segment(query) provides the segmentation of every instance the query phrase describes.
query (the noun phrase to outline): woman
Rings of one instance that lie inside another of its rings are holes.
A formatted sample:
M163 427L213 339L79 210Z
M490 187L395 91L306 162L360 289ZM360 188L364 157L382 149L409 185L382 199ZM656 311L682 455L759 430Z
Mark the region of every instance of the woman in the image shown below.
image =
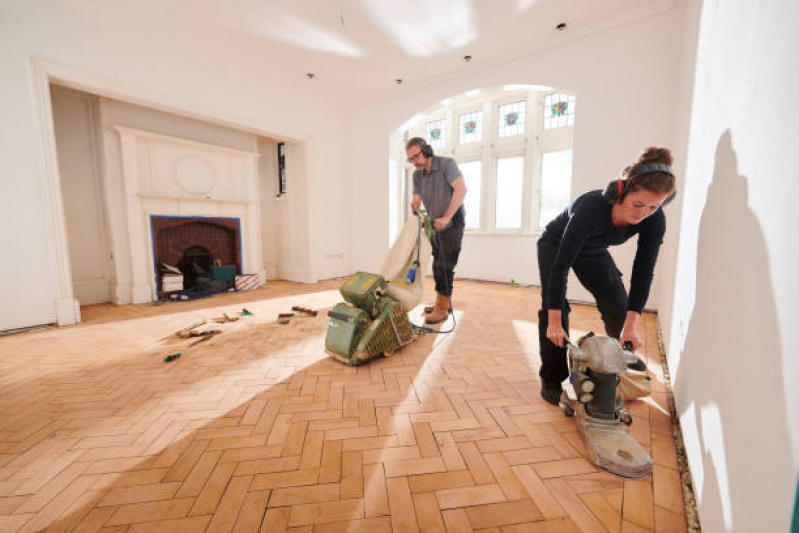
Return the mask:
M538 258L542 292L542 307L539 313L539 329L541 368L539 373L542 381L541 395L549 403L557 405L561 394L561 382L568 376L565 343L568 338L568 315L570 308L565 296L569 268L573 269L579 281L594 296L608 335L617 338L622 345L630 341L634 351L642 343L636 333L636 324L648 297L656 261L666 226L662 206L671 201L676 194L674 172L671 167L673 158L668 148L649 147L643 151L636 163L625 168L620 179L610 183L605 191L595 190L579 196L559 215L548 224L538 243ZM622 244L636 235L638 239L628 297L621 279L621 274L608 251L609 246Z

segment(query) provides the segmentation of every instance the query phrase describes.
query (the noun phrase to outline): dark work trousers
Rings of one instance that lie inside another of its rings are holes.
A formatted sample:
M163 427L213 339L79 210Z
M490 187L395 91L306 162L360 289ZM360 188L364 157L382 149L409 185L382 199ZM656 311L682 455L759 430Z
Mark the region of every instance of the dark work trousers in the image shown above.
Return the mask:
M432 239L433 267L433 271L435 282L435 288L436 292L446 297L450 297L452 293L454 277L454 270L459 257L464 229L464 223L454 224L445 230L435 232Z
M578 256L572 268L581 284L594 296L604 324L607 335L619 339L627 311L627 294L621 278L621 273L607 250L599 254L587 256ZM538 259L541 281L542 307L539 312L539 337L541 364L539 374L543 381L551 385L559 384L569 375L565 348L558 347L546 337L548 322L548 294L549 278L553 262L558 249L558 244L539 240L538 247ZM563 327L568 334L569 328L568 316L570 309L568 302L564 300L564 305L561 312Z

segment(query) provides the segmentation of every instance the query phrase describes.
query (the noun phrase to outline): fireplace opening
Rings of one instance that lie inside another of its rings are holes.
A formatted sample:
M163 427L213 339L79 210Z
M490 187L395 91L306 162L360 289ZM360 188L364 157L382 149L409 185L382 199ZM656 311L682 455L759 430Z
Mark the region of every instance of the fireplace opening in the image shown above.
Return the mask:
M186 294L191 298L204 296L224 291L233 286L235 275L241 273L241 239L239 219L219 217L193 217L151 216L156 279L159 298L179 292Z
M191 246L184 251L183 256L177 265L183 276L184 281L183 286L184 290L192 288L199 282L211 282L211 271L213 263L213 258L208 250L201 246Z

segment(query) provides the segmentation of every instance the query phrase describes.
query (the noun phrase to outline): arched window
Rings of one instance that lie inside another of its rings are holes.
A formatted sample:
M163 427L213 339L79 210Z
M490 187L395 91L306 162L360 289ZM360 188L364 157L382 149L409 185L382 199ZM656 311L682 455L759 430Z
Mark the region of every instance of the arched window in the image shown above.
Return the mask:
M576 96L550 90L526 90L517 86L509 86L504 89L474 96L474 90L461 98L448 98L438 110L426 116L421 116L402 133L405 140L416 135L425 138L434 148L437 154L455 159L466 182L468 193L464 202L467 231L491 233L529 233L539 231L568 204L571 196L571 178ZM405 177L409 179L413 172L410 168ZM404 189L410 194L411 186Z

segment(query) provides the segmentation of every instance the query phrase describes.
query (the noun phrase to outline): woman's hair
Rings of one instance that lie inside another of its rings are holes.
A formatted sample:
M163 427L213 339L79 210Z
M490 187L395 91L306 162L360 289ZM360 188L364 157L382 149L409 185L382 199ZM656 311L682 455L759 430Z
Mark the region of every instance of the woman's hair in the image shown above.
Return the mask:
M663 193L670 194L675 190L676 184L675 176L666 172L649 172L639 175L636 173L644 164L653 163L659 163L671 166L673 162L673 157L669 148L657 147L648 147L641 152L636 163L625 168L622 173L622 178L627 180L626 194L640 189L644 189L661 194Z

